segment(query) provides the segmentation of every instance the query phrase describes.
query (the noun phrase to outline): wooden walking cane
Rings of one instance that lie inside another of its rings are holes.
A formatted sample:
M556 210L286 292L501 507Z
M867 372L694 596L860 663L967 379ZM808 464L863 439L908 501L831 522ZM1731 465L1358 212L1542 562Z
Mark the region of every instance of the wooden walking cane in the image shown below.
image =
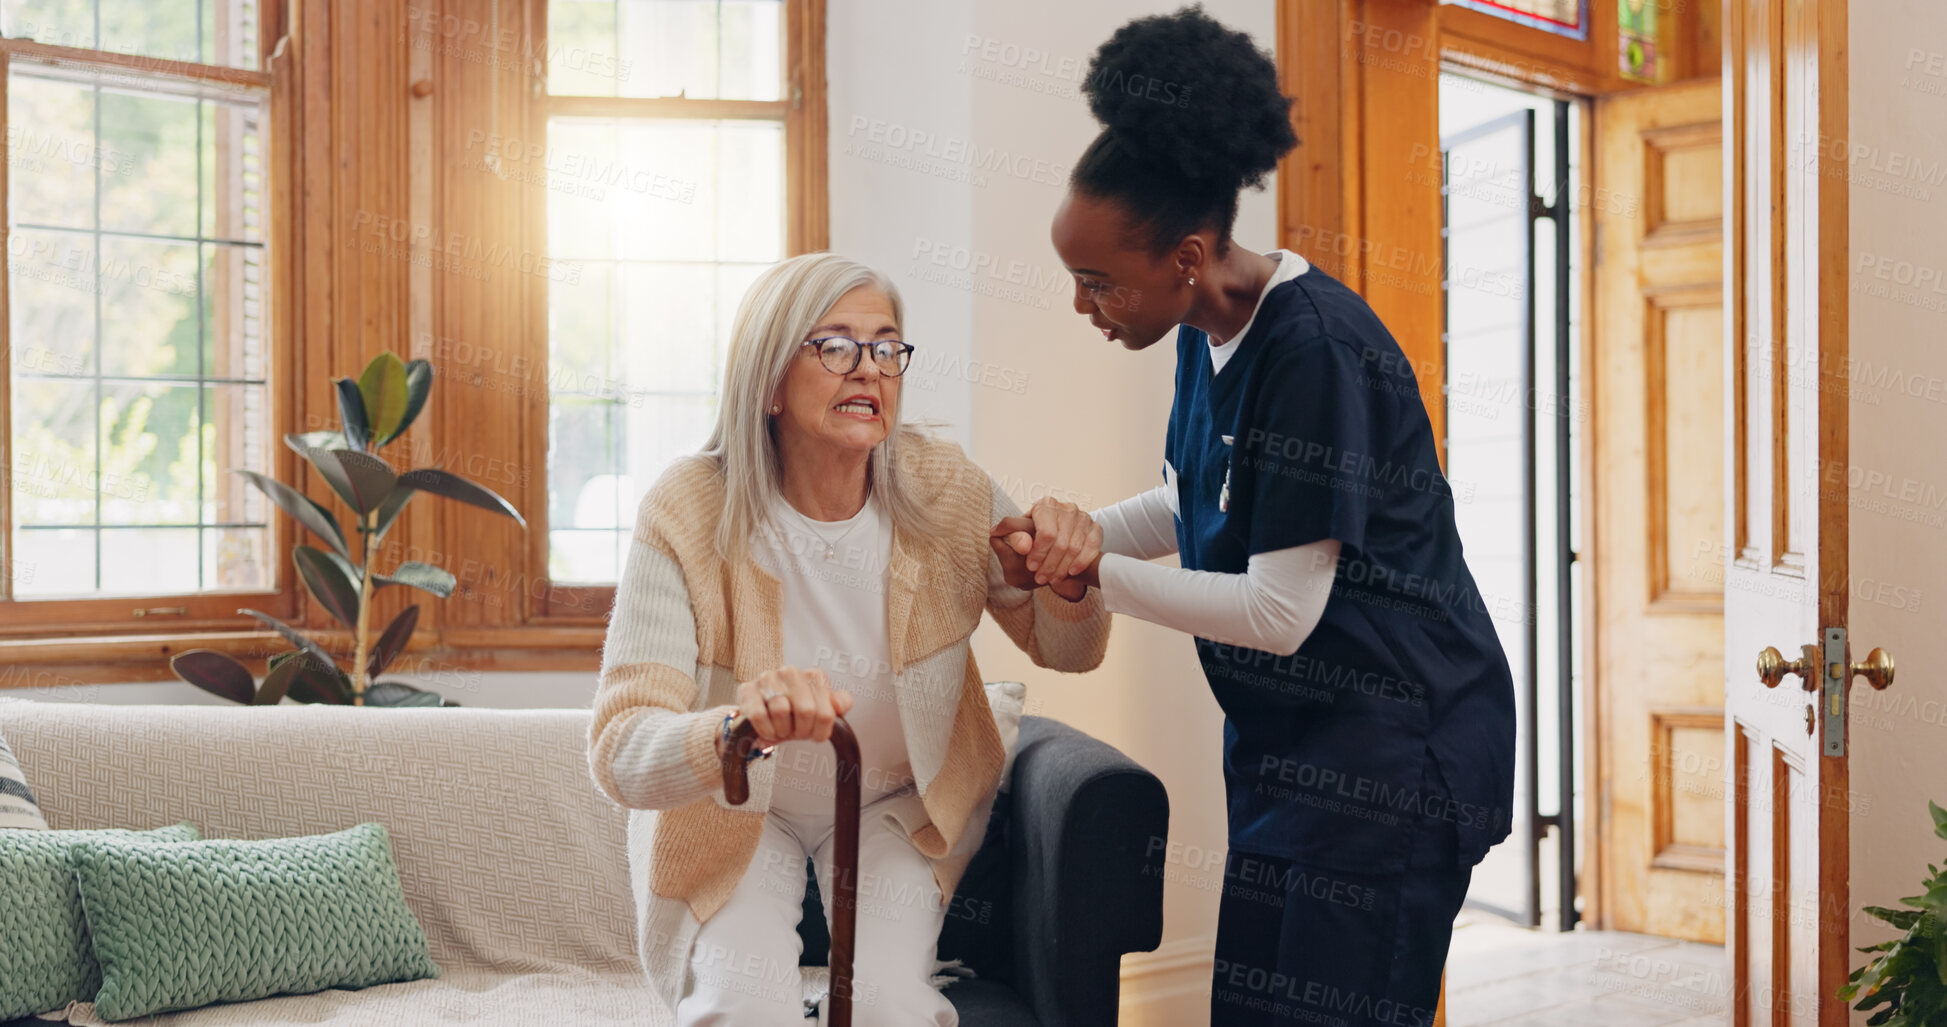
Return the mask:
M835 751L837 776L833 865L833 895L827 896L830 927L830 979L828 1027L851 1027L852 983L856 925L860 812L860 757L856 738L843 716L837 716L830 741ZM721 759L726 802L742 806L749 798L748 764L751 752L757 748L756 730L747 718L739 718L733 726Z

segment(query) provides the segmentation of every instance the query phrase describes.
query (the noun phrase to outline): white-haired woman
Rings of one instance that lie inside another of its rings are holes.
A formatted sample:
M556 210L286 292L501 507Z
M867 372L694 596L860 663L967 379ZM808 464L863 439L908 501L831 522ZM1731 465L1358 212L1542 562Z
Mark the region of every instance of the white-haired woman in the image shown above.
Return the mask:
M630 858L638 902L640 959L666 1009L682 1027L803 1024L798 966L805 858L814 858L822 893L831 894L834 767L827 742L835 715L845 715L858 737L863 764L855 1019L861 1025L956 1025L957 1014L931 983L946 903L982 836L1005 753L968 641L985 609L1039 666L1077 672L1101 661L1110 625L1098 595L1075 582L1039 590L1016 558L1004 570L989 529L1018 508L957 446L899 427L900 381L913 349L901 339L901 301L891 282L868 267L834 254L805 254L765 271L743 299L735 323L717 425L703 452L675 464L643 499L608 630L590 736L590 768L601 790L630 810ZM718 756L726 729L741 712L774 752L751 765L751 801L735 808L723 800Z

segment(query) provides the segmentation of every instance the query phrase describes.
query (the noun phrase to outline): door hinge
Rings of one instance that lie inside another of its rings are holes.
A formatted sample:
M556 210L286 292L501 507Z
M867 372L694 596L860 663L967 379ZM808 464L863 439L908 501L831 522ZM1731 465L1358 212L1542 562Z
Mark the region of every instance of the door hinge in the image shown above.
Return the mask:
M1821 697L1822 709L1821 755L1826 756L1846 756L1846 724L1847 690L1851 675L1847 651L1846 628L1829 627L1823 630L1823 647L1821 663Z

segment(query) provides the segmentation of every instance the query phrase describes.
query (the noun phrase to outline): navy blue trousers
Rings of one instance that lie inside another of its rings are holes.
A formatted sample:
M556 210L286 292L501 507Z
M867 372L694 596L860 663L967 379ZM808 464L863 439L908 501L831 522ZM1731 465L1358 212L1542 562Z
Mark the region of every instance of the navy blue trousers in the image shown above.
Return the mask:
M1308 866L1289 859L1232 850L1226 860L1225 890L1220 905L1210 1023L1215 1027L1266 1027L1301 1024L1334 1027L1431 1027L1454 920L1465 896L1473 868L1458 865L1453 825L1438 821L1417 833L1404 871L1390 874L1365 874Z

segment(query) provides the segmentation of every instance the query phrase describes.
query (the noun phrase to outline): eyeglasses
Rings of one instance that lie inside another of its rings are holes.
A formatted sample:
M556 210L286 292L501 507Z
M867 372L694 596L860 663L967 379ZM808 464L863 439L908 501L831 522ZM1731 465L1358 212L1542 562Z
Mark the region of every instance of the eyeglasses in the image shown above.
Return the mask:
M901 375L909 364L914 347L899 340L881 339L868 344L843 336L828 336L807 340L802 346L815 348L824 368L834 374L847 375L857 369L867 348L871 350L874 363L883 375L893 377Z

